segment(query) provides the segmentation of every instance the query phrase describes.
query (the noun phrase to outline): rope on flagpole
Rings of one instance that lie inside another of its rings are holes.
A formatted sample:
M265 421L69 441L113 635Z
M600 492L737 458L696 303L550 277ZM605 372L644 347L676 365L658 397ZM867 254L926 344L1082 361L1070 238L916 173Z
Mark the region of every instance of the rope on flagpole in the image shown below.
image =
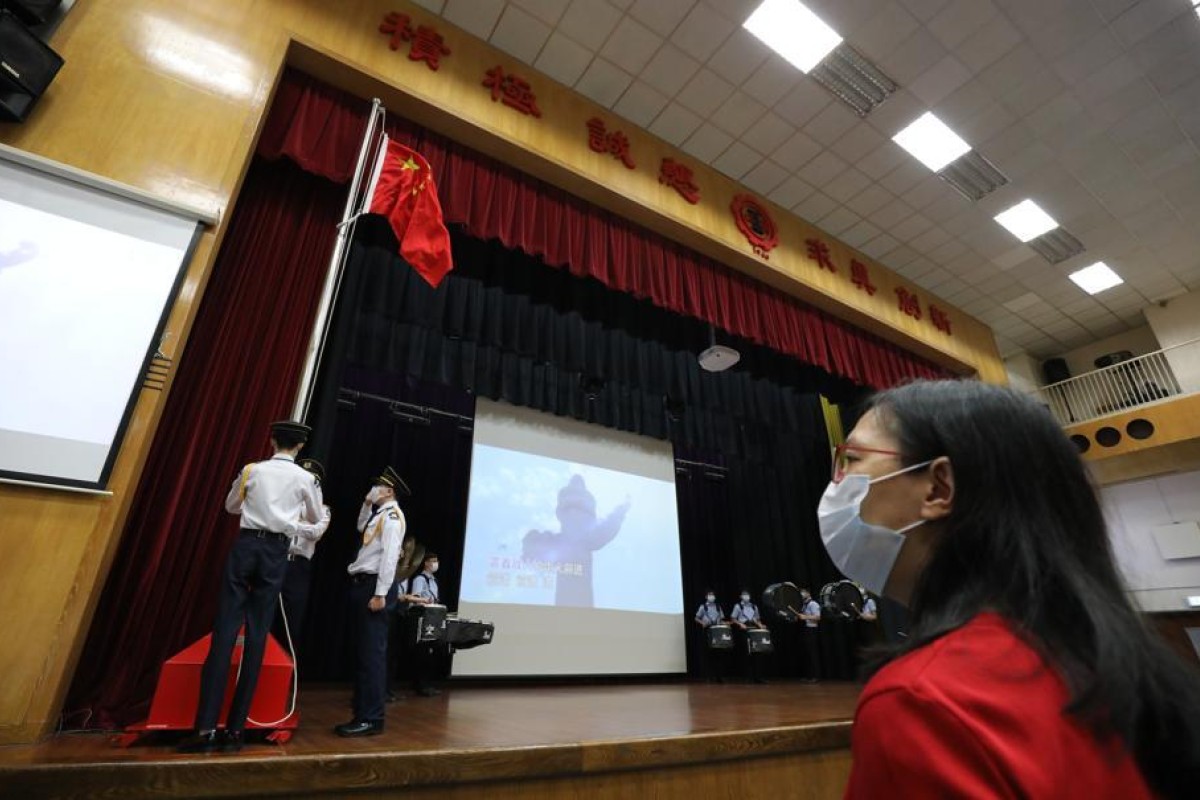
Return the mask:
M348 243L353 238L355 223L365 212L364 208L369 199L363 194L364 174L368 164L374 165L381 143L386 112L381 100L373 99L342 219L337 225L338 232L311 333L291 418L303 422L309 410L315 385L315 377L319 368L328 334L333 308L341 282L348 253Z

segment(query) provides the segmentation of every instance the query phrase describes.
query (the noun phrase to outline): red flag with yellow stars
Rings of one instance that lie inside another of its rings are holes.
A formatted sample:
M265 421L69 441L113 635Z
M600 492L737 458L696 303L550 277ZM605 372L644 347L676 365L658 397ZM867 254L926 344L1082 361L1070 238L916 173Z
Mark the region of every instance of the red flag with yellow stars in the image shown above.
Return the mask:
M379 214L387 218L400 244L399 252L428 283L435 288L452 268L450 237L443 221L443 216L429 165L421 155L386 136L368 187L368 213Z

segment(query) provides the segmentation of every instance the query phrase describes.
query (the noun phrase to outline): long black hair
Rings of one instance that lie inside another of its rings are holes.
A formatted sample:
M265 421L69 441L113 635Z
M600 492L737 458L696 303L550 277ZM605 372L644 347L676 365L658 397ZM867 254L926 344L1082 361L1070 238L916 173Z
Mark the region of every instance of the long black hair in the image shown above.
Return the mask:
M951 461L955 483L953 510L912 594L909 640L888 652L889 659L920 647L961 626L983 610L993 610L1010 620L1063 676L1072 698L1065 709L1102 737L1114 733L1123 738L1151 788L1165 797L1194 797L1200 783L1200 674L1188 667L1147 625L1130 601L1117 569L1098 495L1079 453L1049 412L1029 396L975 381L919 381L879 393L870 404L882 425L897 439L905 466L945 456Z

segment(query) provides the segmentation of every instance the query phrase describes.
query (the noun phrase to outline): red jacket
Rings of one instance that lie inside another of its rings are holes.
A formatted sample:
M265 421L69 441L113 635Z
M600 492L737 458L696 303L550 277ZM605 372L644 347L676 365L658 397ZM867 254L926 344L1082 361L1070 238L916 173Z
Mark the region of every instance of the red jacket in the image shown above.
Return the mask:
M858 703L852 734L853 765L846 798L1010 797L1015 798L1143 798L1152 796L1135 762L1117 737L1099 742L1086 727L1062 711L1069 697L1065 683L999 614L984 613L954 632L887 665L869 681Z

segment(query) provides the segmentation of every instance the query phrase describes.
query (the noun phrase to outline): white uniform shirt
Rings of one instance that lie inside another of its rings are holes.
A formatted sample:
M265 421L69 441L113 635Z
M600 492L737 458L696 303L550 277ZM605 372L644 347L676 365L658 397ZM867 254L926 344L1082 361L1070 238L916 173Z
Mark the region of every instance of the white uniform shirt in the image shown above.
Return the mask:
M365 573L377 575L375 596L386 596L393 582L407 523L395 499L383 503L373 513L370 504L364 503L359 515L357 529L363 533L362 544L355 560L346 570L352 575Z
M871 598L868 597L865 601L861 613L864 615L877 615L877 607L875 601Z
M804 605L802 611L805 615L814 615L820 618L821 610L819 605L814 599L809 599ZM805 620L805 626L808 628L817 628L819 623L815 620Z
M410 594L421 597L430 602L436 604L440 602L439 597L439 593L437 581L433 574L423 571L411 579L411 587Z
M311 560L315 552L316 545L327 529L331 520L331 513L328 506L323 506L322 518L314 524L304 522L290 523L284 532L292 538L289 548L289 555L300 556Z
M240 515L242 528L284 533L290 525L302 522L315 524L321 520L324 511L317 479L312 474L295 464L293 456L280 453L268 460L247 465L234 481L226 499L225 506L228 513Z
M733 608L731 620L747 625L759 622L759 617L758 608L750 601L739 601Z

